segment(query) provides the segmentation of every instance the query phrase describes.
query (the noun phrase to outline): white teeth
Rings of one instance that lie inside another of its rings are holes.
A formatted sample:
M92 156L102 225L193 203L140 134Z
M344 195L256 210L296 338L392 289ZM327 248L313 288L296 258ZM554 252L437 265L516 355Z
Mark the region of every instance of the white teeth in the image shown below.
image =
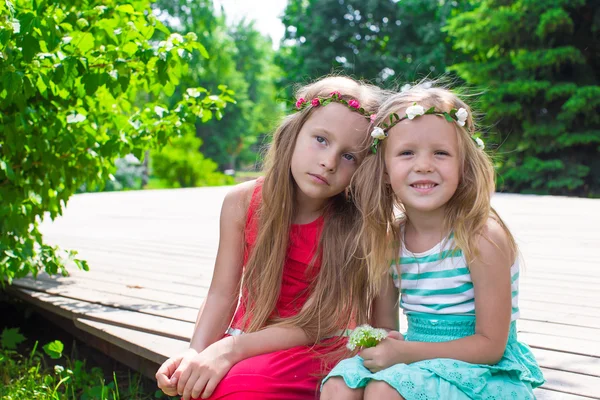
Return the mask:
M413 184L412 186L416 188L423 189L428 189L432 188L436 186L436 184L432 183L429 183L425 184Z

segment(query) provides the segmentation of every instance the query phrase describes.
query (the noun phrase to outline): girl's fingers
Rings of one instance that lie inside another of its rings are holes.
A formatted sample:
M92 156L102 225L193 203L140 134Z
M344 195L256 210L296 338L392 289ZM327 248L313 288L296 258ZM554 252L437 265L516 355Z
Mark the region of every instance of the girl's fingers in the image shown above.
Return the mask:
M388 333L388 337L397 340L404 340L404 338L402 334L400 332L396 331L389 331Z
M192 368L187 368L181 372L179 373L181 374L178 379L177 386L177 394L182 395L191 376L193 371Z
M216 379L216 377L212 377L207 383L202 394L202 399L205 399L210 397L213 393L216 387L220 381L220 379Z
M184 393L184 400L195 399L199 398L207 382L206 383L207 380L204 375L200 375L196 381L192 386L188 382L188 386L186 386L186 390ZM186 393L187 394L191 397L186 397ZM189 392L188 390L189 387Z

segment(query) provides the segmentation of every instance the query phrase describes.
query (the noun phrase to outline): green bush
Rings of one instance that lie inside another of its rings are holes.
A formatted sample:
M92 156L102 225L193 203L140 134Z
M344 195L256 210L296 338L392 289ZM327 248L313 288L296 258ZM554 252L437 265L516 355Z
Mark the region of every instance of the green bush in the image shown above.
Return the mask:
M86 262L75 259L74 251L59 257L57 248L44 243L38 224L42 217L57 218L72 194L83 185L102 187L114 171L114 160L130 153L141 159L146 150L164 145L170 137L176 137L194 126L198 117L205 123L213 117L219 118L231 91L219 85L220 95L212 95L203 88L184 88L181 100L169 107L161 99L172 95L188 68L187 61L193 53L209 56L194 34L173 34L153 15L149 0L131 0L126 3L117 0L83 1L16 0L0 2L0 204L0 284L43 270L50 274L66 273L65 260L72 259L80 268L87 269ZM143 108L137 105L143 98Z
M202 144L202 140L190 133L180 137L172 139L170 144L159 150L151 151L151 168L153 175L161 180L167 187L180 188L185 187L208 186L216 186L233 184L233 178L217 172L217 164L213 161L203 156L199 149Z

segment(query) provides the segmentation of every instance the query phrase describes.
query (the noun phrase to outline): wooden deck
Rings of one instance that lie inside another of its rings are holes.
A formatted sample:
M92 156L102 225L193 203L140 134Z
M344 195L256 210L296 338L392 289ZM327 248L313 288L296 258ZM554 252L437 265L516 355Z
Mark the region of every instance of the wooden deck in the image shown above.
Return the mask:
M21 297L48 311L46 314L116 358L151 376L156 367L167 357L185 348L190 337L198 308L209 287L218 240L218 221L221 202L228 188L189 189L89 194L77 195L71 199L63 217L51 223L46 221L41 228L48 242L79 251L81 256L89 261L91 271L83 272L72 268L70 277L51 278L43 275L36 280L27 278L15 282L12 290ZM522 316L518 324L520 339L531 346L544 371L547 383L535 392L539 399L575 400L587 398L600 399L600 262L600 200L498 194L494 198L494 205L511 228L521 247L525 262L521 277L520 304Z

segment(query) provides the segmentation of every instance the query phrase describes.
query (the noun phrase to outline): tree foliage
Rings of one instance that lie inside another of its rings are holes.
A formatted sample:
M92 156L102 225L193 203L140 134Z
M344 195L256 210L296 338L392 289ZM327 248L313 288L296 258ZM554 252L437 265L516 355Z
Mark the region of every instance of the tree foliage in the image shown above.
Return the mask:
M261 136L270 132L281 115L282 111L277 102L275 81L280 72L274 64L274 53L270 40L258 33L251 22L241 21L233 25L228 25L224 12L215 12L212 0L202 0L195 2L193 7L185 0L174 1L158 0L154 4L160 18L174 30L196 32L210 55L209 60L202 60L196 57L189 61L190 74L182 81L184 85L199 85L213 90L217 82L225 83L235 94L236 103L229 106L227 114L217 123L213 121L197 126L197 136L202 139L203 144L201 150L204 155L216 161L222 169L239 167L241 163L252 163L255 159L256 144Z
M205 122L213 116L219 117L231 92L221 85L216 96L200 86L185 89L176 104L163 104L161 95L171 96L186 74L188 60L196 53L208 58L207 50L198 42L195 34L173 34L151 13L149 0L133 0L125 2L114 0L93 1L0 0L0 203L0 280L7 281L44 269L48 273L65 272L65 260L72 259L81 268L88 268L84 261L74 260L75 252L59 252L57 248L44 243L37 224L46 214L53 219L59 215L69 198L82 184L102 185L113 171L115 158L131 153L141 159L146 149L162 146L171 136L177 136L198 118Z
M280 85L290 87L293 83L306 81L333 72L339 71L369 80L384 87L396 87L424 76L439 76L445 72L445 66L454 59L444 33L440 30L453 9L465 7L462 2L419 0L290 0L283 16L286 31L278 61L287 75Z
M473 1L474 9L470 12L458 14L449 21L447 29L455 44L455 48L469 56L469 61L451 66L467 83L486 88L481 103L482 109L487 115L488 124L494 124L495 140L500 144L499 151L505 160L500 169L501 188L509 191L552 194L600 195L600 88L599 83L600 61L600 3L594 1L574 0L522 0L509 2L501 0Z

